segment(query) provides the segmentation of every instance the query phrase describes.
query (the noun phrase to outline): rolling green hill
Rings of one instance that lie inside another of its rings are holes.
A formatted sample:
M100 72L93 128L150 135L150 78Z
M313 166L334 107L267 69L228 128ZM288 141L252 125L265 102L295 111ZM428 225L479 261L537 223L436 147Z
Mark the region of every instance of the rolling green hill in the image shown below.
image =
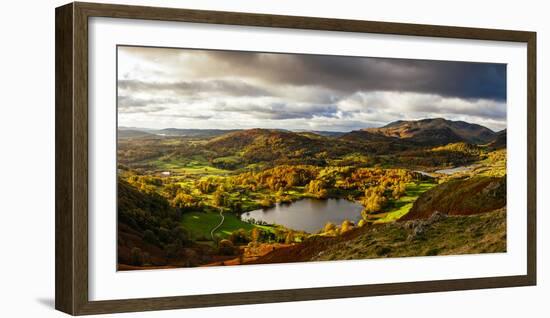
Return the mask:
M216 153L221 156L237 155L245 159L248 163L267 162L274 162L278 164L283 164L295 162L305 164L316 164L323 165L325 158L333 157L356 151L362 151L350 143L332 138L310 133L300 133L278 130L256 129L250 129L226 134L213 139L209 141L205 144L205 148Z

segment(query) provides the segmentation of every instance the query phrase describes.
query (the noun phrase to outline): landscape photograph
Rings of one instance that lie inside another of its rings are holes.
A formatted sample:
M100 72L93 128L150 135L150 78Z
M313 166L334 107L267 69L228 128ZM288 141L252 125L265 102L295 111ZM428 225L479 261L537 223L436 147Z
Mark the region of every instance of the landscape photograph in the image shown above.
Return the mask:
M507 252L506 213L506 151L507 97L505 64L347 56L127 46L117 46L117 270L133 270L329 261L340 261L406 257L441 257L466 254L503 253Z

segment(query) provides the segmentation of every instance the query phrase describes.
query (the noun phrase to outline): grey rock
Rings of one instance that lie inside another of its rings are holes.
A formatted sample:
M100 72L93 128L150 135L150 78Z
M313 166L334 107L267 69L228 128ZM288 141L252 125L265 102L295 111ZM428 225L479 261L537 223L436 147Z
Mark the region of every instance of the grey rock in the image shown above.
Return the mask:
M447 218L449 216L446 214L438 211L434 211L432 215L430 216L429 220L432 222L438 222Z

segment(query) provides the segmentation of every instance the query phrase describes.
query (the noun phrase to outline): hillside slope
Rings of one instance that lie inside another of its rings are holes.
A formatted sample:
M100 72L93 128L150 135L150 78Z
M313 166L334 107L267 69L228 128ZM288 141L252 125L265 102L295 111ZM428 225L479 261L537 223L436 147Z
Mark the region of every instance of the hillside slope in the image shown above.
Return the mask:
M298 133L280 130L258 129L251 129L226 134L212 139L205 144L205 148L223 155L237 155L243 158L248 162L275 162L279 164L287 163L290 161L295 160L301 163L312 164L323 164L326 157L331 157L343 155L351 152L366 151L355 144L342 140L310 133Z
M489 145L490 148L493 149L502 149L506 148L507 142L507 132L505 128L504 130L497 132L494 139L493 140Z
M146 132L138 130L126 129L119 129L118 132L117 138L151 138L158 137L153 134Z
M209 255L213 254L212 248L204 245L195 244L187 240L187 234L179 225L181 214L168 203L164 198L157 194L143 192L123 180L118 180L118 222L117 255L119 270L128 269L128 266L164 266L168 265L180 267L185 266L195 266L203 262L211 261Z
M363 259L385 257L397 257L420 256L496 253L506 252L506 213L505 208L488 213L470 216L446 216L439 214L434 214L430 219L405 222L378 228L369 228L360 235L348 241L332 245L321 253L311 258L312 261L339 259Z
M436 211L451 215L467 215L481 213L501 208L506 206L506 177L483 177L479 176L463 180L452 180L437 186L425 192L416 200L411 209L401 220L405 220L424 219L429 217Z
M318 236L307 239L304 243L286 248L276 250L250 263L256 264L336 260L366 259L375 258L467 254L490 253L499 253L506 252L506 209L499 209L491 212L468 216L448 216L437 213L428 219L368 226L352 230L342 235L334 237L326 237Z
M396 121L379 128L368 128L363 130L365 131L390 137L394 137L424 144L437 145L464 141L477 144L490 142L494 137L496 133L483 126L462 121L453 121L440 118L425 119L412 121Z

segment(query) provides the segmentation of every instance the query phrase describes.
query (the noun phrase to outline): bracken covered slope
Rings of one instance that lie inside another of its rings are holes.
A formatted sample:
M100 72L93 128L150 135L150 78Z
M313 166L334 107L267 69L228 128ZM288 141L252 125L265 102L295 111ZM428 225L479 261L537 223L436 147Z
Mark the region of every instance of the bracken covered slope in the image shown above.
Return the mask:
M291 262L342 260L396 257L447 255L487 253L499 253L506 252L506 208L486 213L468 216L447 216L436 212L429 219L370 226L355 229L343 235L332 237L313 237L298 245L283 249L279 249L251 263L257 264Z
M506 177L489 177L479 176L463 180L452 180L437 186L423 193L415 202L409 213L404 216L401 220L407 220L428 218L436 211L451 215L467 215L481 213L505 207L506 203Z

